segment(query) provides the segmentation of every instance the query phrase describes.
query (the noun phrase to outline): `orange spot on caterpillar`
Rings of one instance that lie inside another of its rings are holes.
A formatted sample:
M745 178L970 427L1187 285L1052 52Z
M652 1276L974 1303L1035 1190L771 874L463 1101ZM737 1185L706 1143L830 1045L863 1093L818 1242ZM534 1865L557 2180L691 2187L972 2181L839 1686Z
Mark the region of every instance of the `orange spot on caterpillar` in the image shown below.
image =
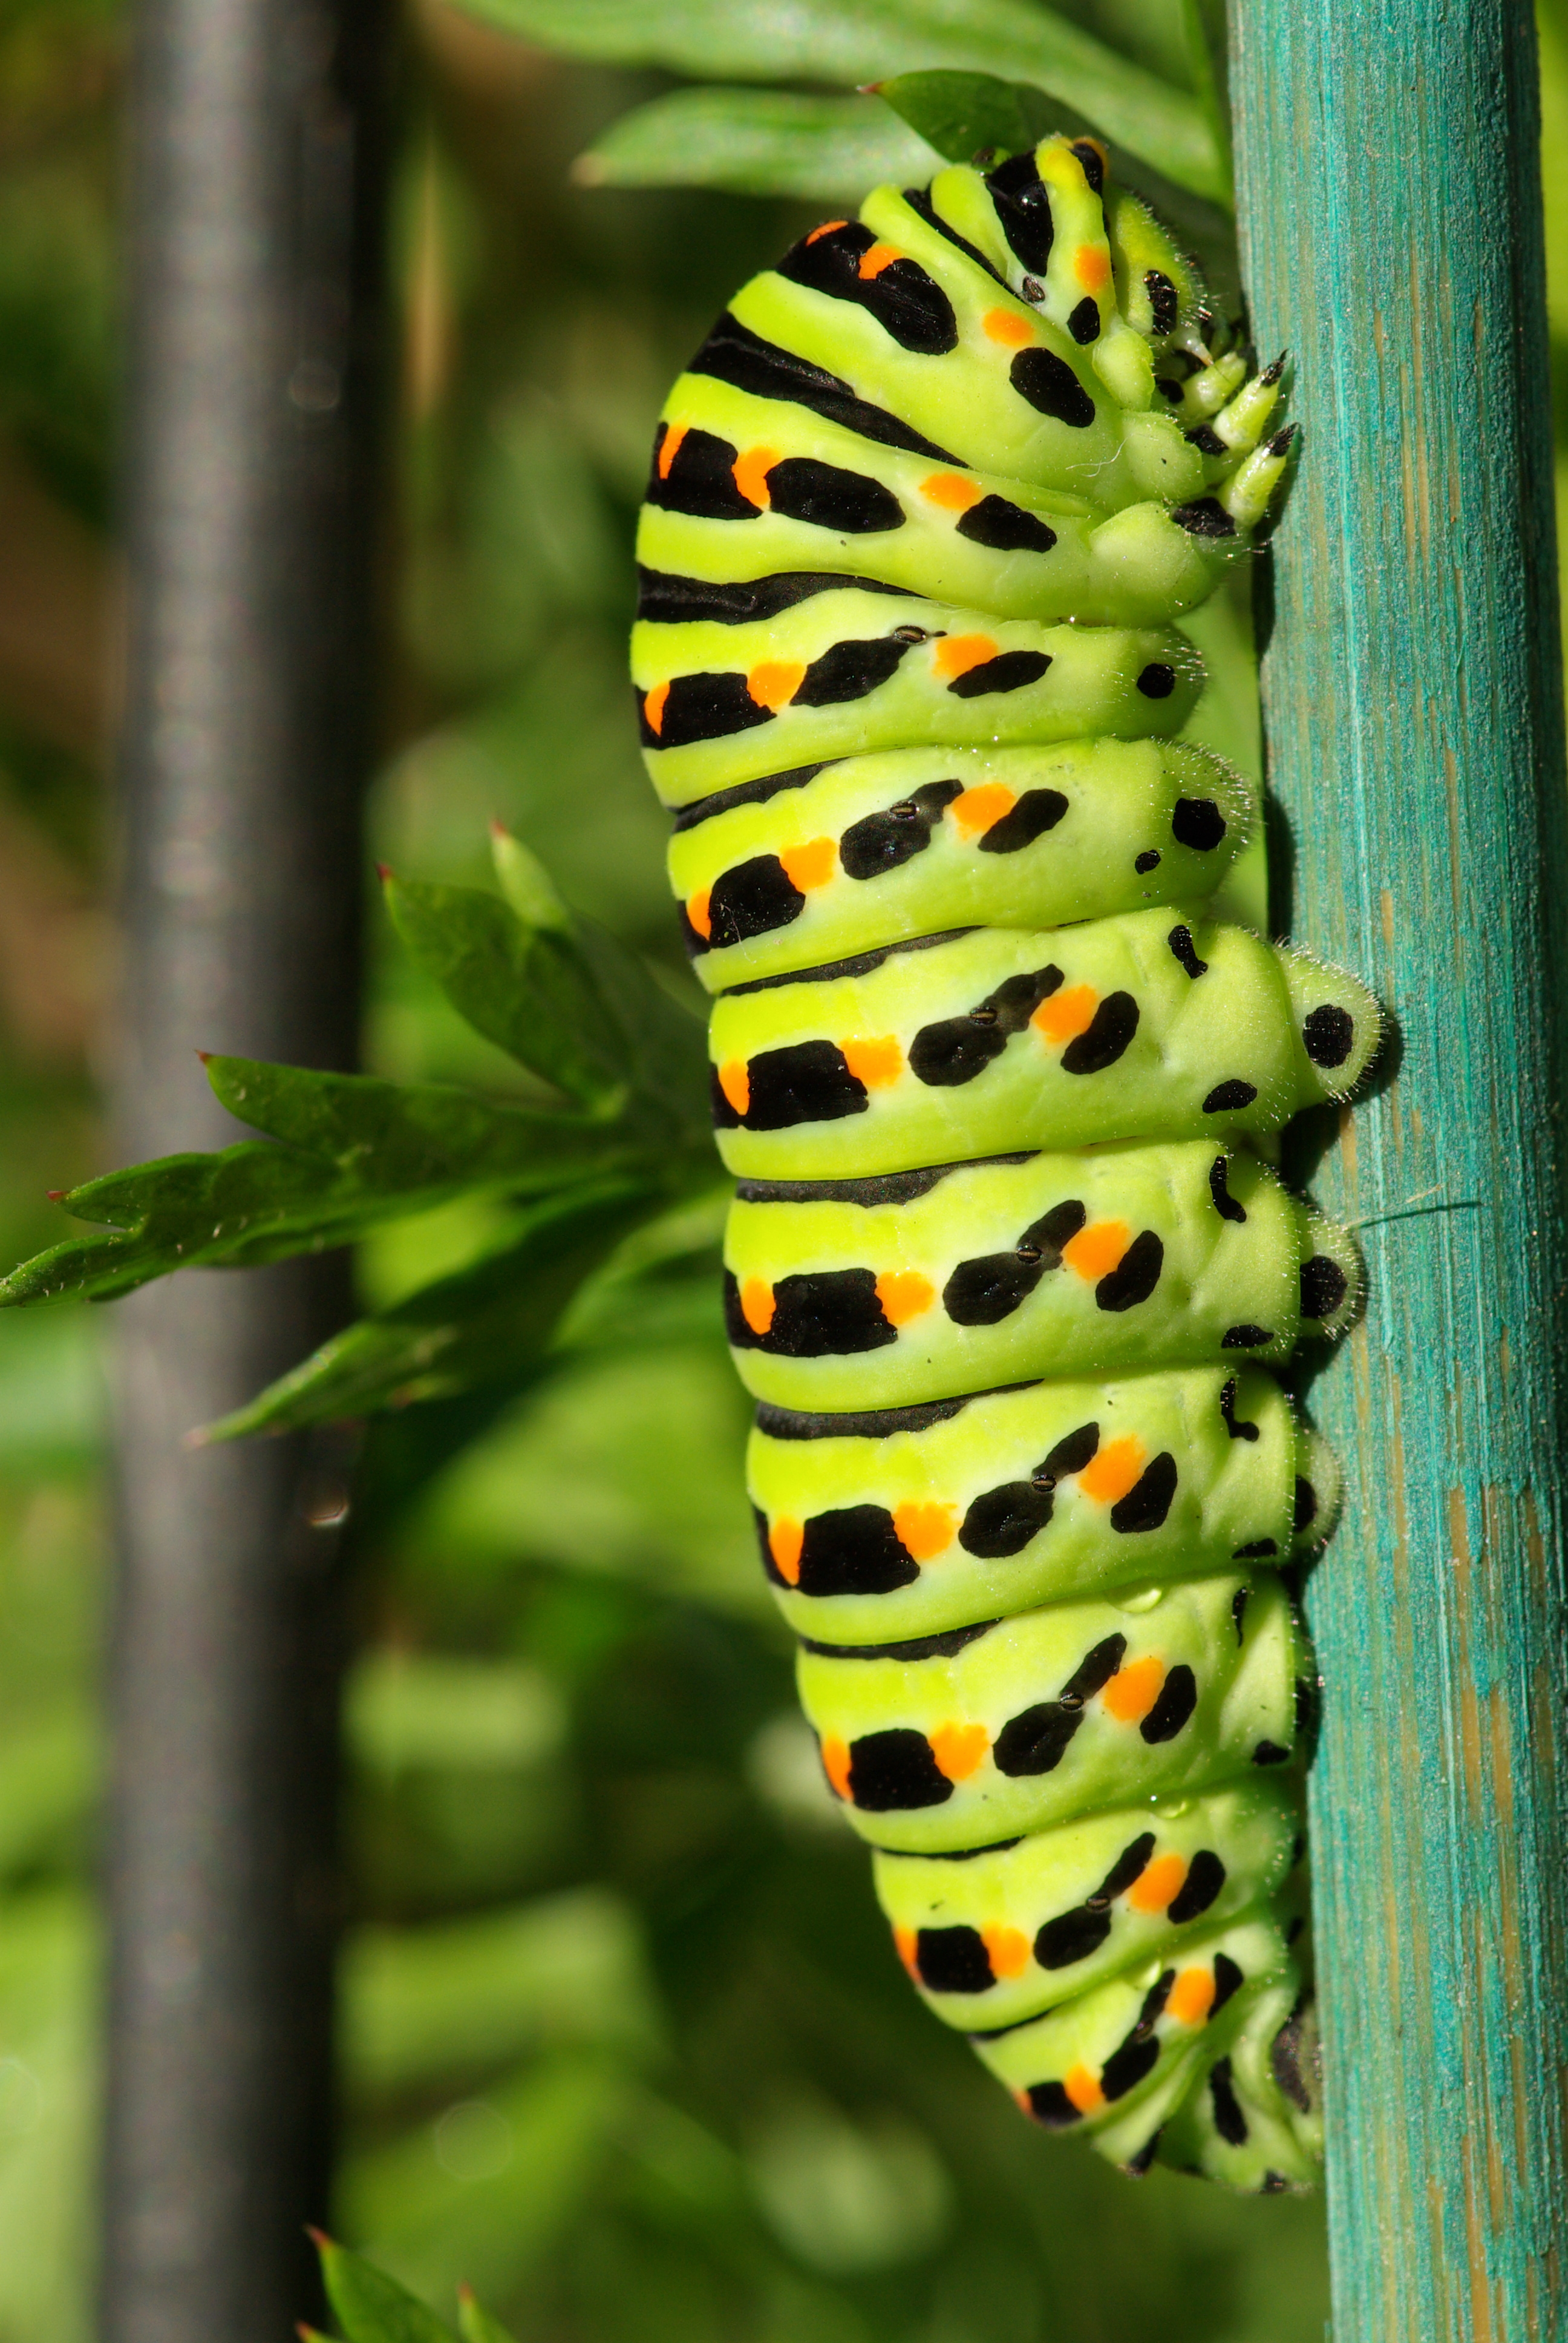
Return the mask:
M808 246L813 245L816 241L849 225L846 219L839 218L825 223L809 232L804 240Z
M1085 1282L1093 1282L1113 1271L1123 1258L1131 1241L1128 1224L1118 1220L1091 1223L1062 1247L1062 1260Z
M769 1534L769 1552L781 1577L792 1586L799 1583L804 1534L802 1523L788 1517L782 1517L770 1527Z
M1166 2005L1167 2013L1181 2024L1195 2026L1207 2021L1215 1998L1216 1987L1212 1972L1206 1968L1195 1967L1181 1972L1175 1981Z
M907 1501L893 1509L892 1519L896 1536L913 1560L924 1564L947 1549L952 1542L958 1523L957 1508L937 1502Z
M806 669L804 662L787 660L765 660L751 669L747 677L747 690L755 702L775 713L790 701L805 678Z
M920 483L920 493L930 501L944 508L960 512L967 510L980 500L982 492L972 480L959 473L932 474Z
M899 1326L921 1314L930 1307L936 1297L936 1290L932 1282L918 1271L904 1271L885 1273L877 1280L876 1290L877 1297L890 1323Z
M829 837L821 837L781 850L779 858L790 882L803 894L828 883L833 876L838 859L837 840Z
M684 438L690 426L681 423L668 427L659 447L657 461L658 476L662 480L668 479Z
M1021 1975L1029 1963L1030 1952L1030 1939L1018 1929L994 1924L980 1931L994 1976L1000 1980L1008 1980Z
M1029 319L1011 311L997 307L985 312L981 321L983 329L989 337L1005 347L1019 348L1031 343L1035 337L1032 325Z
M1152 1654L1126 1665L1109 1680L1101 1694L1106 1708L1119 1722L1132 1724L1141 1722L1153 1707L1165 1675L1164 1663Z
M895 262L905 256L896 246L879 240L861 256L858 267L858 276L861 281L872 281Z
M693 929L707 941L711 939L710 890L703 889L693 894L688 900L686 908L689 920Z
M1050 1047L1060 1047L1085 1031L1092 1021L1099 999L1092 987L1082 983L1059 991L1037 1007L1031 1021Z
M1172 1853L1154 1858L1128 1892L1128 1903L1134 1909L1149 1913L1163 1912L1180 1891L1187 1872L1187 1865L1181 1856Z
M749 1069L745 1061L731 1059L719 1069L718 1077L720 1089L727 1101L738 1115L744 1116L749 1107Z
M670 688L670 681L667 680L654 686L646 695L644 700L644 716L650 730L658 737L660 732L665 707Z
M905 1926L894 1926L892 1932L894 1946L900 1960L912 1979L919 1984L918 1961L918 1936L915 1930Z
M928 1738L938 1770L952 1783L962 1781L976 1772L984 1761L990 1747L990 1737L983 1725L964 1725L950 1722L937 1728Z
M950 681L998 655L999 647L994 639L980 634L946 636L937 642L932 656L933 669L937 675Z
M1114 1503L1128 1492L1138 1479L1146 1454L1142 1443L1135 1435L1127 1434L1112 1440L1101 1446L1078 1476L1080 1490L1095 1502Z
M1069 2069L1063 2079L1062 2087L1067 2097L1079 2113L1088 2115L1105 2105L1103 2091L1097 2077L1084 2065L1079 2064Z
M765 476L780 459L780 451L775 447L761 446L745 451L738 457L730 468L739 492L748 501L761 509L769 509L771 503Z
M985 833L1011 809L1016 801L1014 793L1000 783L983 783L966 790L950 803L948 809L960 829L967 832Z
M1104 290L1111 281L1111 266L1108 249L1103 244L1091 243L1079 246L1074 254L1073 269L1078 282L1087 292L1097 296Z
M861 1037L845 1041L839 1046L849 1072L869 1088L888 1087L898 1080L903 1070L903 1054L896 1036Z
M759 1336L765 1335L770 1328L776 1311L776 1300L771 1289L763 1280L753 1277L746 1280L739 1291L742 1313L752 1332Z
M847 1745L838 1736L829 1735L820 1742L820 1753L825 1772L832 1787L840 1799L849 1802L850 1798L850 1755Z

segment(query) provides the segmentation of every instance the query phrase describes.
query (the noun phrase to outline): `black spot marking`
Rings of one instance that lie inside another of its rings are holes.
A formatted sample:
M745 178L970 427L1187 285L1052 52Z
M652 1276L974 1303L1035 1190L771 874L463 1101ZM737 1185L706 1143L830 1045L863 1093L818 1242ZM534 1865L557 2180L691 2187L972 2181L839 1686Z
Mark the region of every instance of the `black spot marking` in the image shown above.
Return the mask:
M1012 387L1034 410L1071 428L1086 428L1096 421L1096 405L1069 364L1054 352L1036 347L1019 351L1010 363L1010 377Z
M943 1804L952 1795L953 1785L939 1769L928 1739L911 1727L895 1727L862 1736L850 1745L849 1786L852 1804L867 1812L911 1811Z
M1251 1590L1249 1586L1243 1585L1236 1589L1232 1597L1231 1608L1238 1645L1241 1644L1244 1639L1244 1621L1250 1597Z
M721 380L759 397L799 405L874 442L957 466L961 459L913 429L904 419L857 396L849 382L768 341L726 312L686 370Z
M774 1285L775 1314L761 1347L770 1354L797 1358L862 1353L897 1342L898 1331L886 1318L877 1295L875 1272L867 1267L838 1271L790 1273Z
M1126 1638L1118 1633L1104 1639L1088 1652L1055 1701L1037 1704L1007 1722L997 1738L992 1755L998 1770L1013 1778L1043 1775L1056 1769L1082 1720L1084 1705L1117 1672L1126 1650Z
M1167 1969L1161 1973L1146 1995L1137 2021L1126 2038L1130 2041L1145 2041L1152 2033L1160 2016L1163 2011L1175 1980L1175 1969Z
M636 695L641 744L648 749L668 749L734 734L773 720L772 712L751 699L743 674L701 671L671 679L666 696L657 733L648 720L645 694Z
M1230 1157L1222 1152L1215 1158L1209 1174L1210 1192L1215 1209L1222 1219L1239 1224L1246 1223L1247 1216L1244 1207L1229 1193L1227 1182Z
M843 1438L884 1439L899 1432L920 1433L963 1413L972 1394L887 1409L827 1413L788 1409L763 1402L755 1414L757 1429L764 1436L781 1441L806 1441Z
M1209 424L1204 423L1188 430L1183 437L1203 454L1212 457L1223 457L1228 451L1225 443Z
M1343 1302L1348 1287L1347 1278L1340 1263L1328 1255L1315 1254L1301 1264L1300 1272L1301 1311L1303 1319L1323 1321L1332 1316Z
M860 535L890 532L905 525L904 510L894 494L874 478L811 458L782 458L766 476L771 510L791 519L838 533Z
M1070 1966L1096 1952L1111 1935L1112 1923L1109 1912L1081 1906L1063 1914L1040 1926L1034 1940L1034 1957L1039 1966L1050 1972Z
M890 1658L905 1664L934 1657L952 1657L1001 1623L992 1618L921 1636L870 1644L842 1645L807 1637L799 1638L801 1649L832 1658L862 1664Z
M943 1291L943 1304L953 1322L969 1325L999 1323L1020 1306L1044 1275L1060 1267L1061 1249L1084 1224L1085 1210L1079 1200L1064 1200L1029 1227L1010 1252L979 1257L957 1264Z
M1141 2039L1130 2038L1119 2046L1105 2062L1101 2074L1101 2086L1108 2103L1123 2097L1143 2080L1158 2063L1161 2053L1159 2042L1153 2038Z
M920 1569L897 1538L890 1515L884 1508L865 1504L823 1512L805 1522L796 1589L809 1597L884 1594L917 1581ZM789 1585L774 1561L764 1519L759 1515L759 1532L765 1573L776 1585Z
M938 214L927 189L911 187L903 190L903 200L927 226L1006 289L1007 280L983 254Z
M1135 858L1134 870L1141 874L1146 874L1158 868L1161 860L1160 850L1145 850Z
M1124 2177L1141 2178L1147 2176L1152 2166L1159 2148L1164 2127L1156 2127L1141 2147L1119 2167Z
M1154 661L1146 665L1137 677L1137 689L1144 696L1156 700L1168 699L1174 690L1176 678L1174 669L1168 662Z
M1100 1442L1100 1427L1095 1422L1076 1428L1058 1441L1032 1476L1037 1485L1054 1486L1057 1480L1076 1475L1085 1468L1098 1452Z
M1109 1514L1112 1531L1132 1535L1160 1528L1167 1517L1178 1482L1178 1472L1173 1454L1163 1451L1151 1461L1131 1490L1113 1504Z
M1020 1481L1002 1484L976 1497L970 1504L959 1533L959 1543L968 1553L983 1559L1007 1559L1022 1551L1051 1521L1054 1501L1051 1491L1037 1489L1031 1482Z
M843 640L835 643L809 666L791 704L796 706L817 707L846 703L864 698L889 681L911 646L895 636L863 640Z
M957 535L991 549L1001 551L1025 550L1048 554L1057 543L1056 533L1034 514L993 493L983 498L965 513L957 525Z
M967 699L1015 691L1040 680L1052 663L1051 654L1015 649L977 664L951 679L947 686L949 693Z
M1327 1069L1335 1068L1343 1063L1350 1053L1354 1040L1354 1024L1350 1013L1338 1004L1323 1004L1312 1011L1303 1022L1302 1032L1307 1054L1313 1063Z
M1161 1276L1163 1260L1163 1244L1157 1232L1146 1230L1135 1238L1116 1267L1099 1281L1095 1289L1096 1306L1104 1312L1120 1313L1141 1304L1153 1292Z
M1241 1079L1229 1079L1214 1086L1204 1098L1201 1111L1206 1113L1239 1111L1254 1101L1258 1094L1255 1086Z
M1211 1850L1201 1849L1194 1855L1182 1885L1168 1908L1167 1918L1178 1925L1183 1925L1210 1909L1223 1887L1227 1875L1223 1861Z
M758 518L758 508L742 496L731 471L739 452L731 443L700 428L691 427L681 433L667 477L660 477L659 458L668 435L668 427L661 422L656 435L651 468L644 499L652 506L696 517L734 521Z
M986 183L999 222L1010 247L1025 270L1042 277L1048 266L1054 238L1054 224L1049 192L1040 179L1032 149L1009 158L989 176Z
M829 1041L815 1040L759 1053L749 1061L749 1098L746 1115L737 1116L726 1099L723 1102L724 1120L716 1102L715 1127L768 1131L786 1129L800 1123L836 1120L868 1111L867 1089L850 1071L839 1050Z
M677 833L699 826L709 820L741 805L770 801L773 797L804 787L825 768L820 760L714 792L674 811L672 827Z
M1086 1901L1088 1909L1101 1909L1128 1890L1142 1874L1151 1857L1156 1841L1153 1832L1144 1832L1124 1848L1101 1885Z
M1139 1727L1142 1739L1151 1745L1174 1740L1190 1720L1198 1703L1195 1674L1187 1664L1179 1664L1169 1671L1153 1707Z
M1105 1070L1122 1057L1139 1028L1140 1013L1138 1003L1129 992L1117 990L1100 1001L1089 1028L1068 1043L1060 1061L1062 1071L1073 1075L1088 1075Z
M1290 1751L1268 1739L1262 1739L1255 1746L1251 1755L1251 1763L1258 1766L1269 1766L1288 1763L1291 1755Z
M1081 346L1087 346L1098 337L1101 328L1101 316L1098 303L1093 297L1086 295L1073 308L1067 320L1068 329L1074 341Z
M939 1021L918 1031L908 1051L910 1071L927 1086L959 1087L977 1078L1005 1049L1008 1039L1024 1030L1038 1005L1059 989L1063 980L1060 969L1050 964L1042 970L1008 979L964 1016Z
M790 924L804 908L807 897L793 885L778 857L765 854L732 867L717 880L709 894L709 940L712 949L727 948Z
M1170 932L1167 940L1172 955L1191 980L1196 980L1208 971L1209 963L1199 957L1190 927L1179 923Z
M978 1930L962 1925L938 1928L921 1928L917 1934L915 1964L921 1984L931 1992L968 1995L984 1992L995 1983L987 1949Z
M1276 1542L1271 1538L1264 1537L1251 1542L1234 1549L1233 1559L1261 1559L1273 1557L1278 1552Z
M824 572L781 572L746 581L716 581L654 570L639 564L637 615L647 622L671 625L703 621L737 625L767 620L822 593L851 590L909 598L913 590L858 575Z
M1090 140L1072 141L1071 151L1080 161L1087 182L1091 191L1097 194L1102 193L1104 185L1104 166L1101 153Z
M1293 1528L1298 1534L1308 1527L1318 1514L1318 1496L1313 1485L1305 1476L1296 1475L1294 1491Z
M1255 1442L1260 1436L1260 1428L1256 1423L1238 1420L1235 1413L1238 1393L1237 1380L1233 1377L1226 1382L1220 1394L1221 1412L1231 1437Z
M1209 2087L1216 2129L1226 2143L1234 2147L1244 2145L1249 2137L1249 2127L1235 2094L1231 2057L1220 2057L1210 2070Z
M1181 300L1175 284L1164 272L1151 269L1144 272L1143 284L1151 303L1155 337L1162 338L1170 334L1177 322Z
M1228 825L1217 804L1208 798L1183 798L1177 799L1172 813L1171 832L1178 843L1198 852L1211 851L1224 838Z
M1203 497L1171 509L1171 518L1179 527L1196 537L1217 541L1233 538L1237 533L1235 521L1214 497Z
M1274 1338L1270 1331L1251 1322L1248 1322L1236 1324L1227 1329L1221 1337L1221 1347L1225 1350L1246 1349L1255 1348L1271 1342Z
M1020 850L1054 828L1069 809L1069 799L1059 790L1049 787L1024 791L1007 813L987 830L979 840L979 851L994 854L1010 853Z
M1244 1982L1243 1972L1235 1961L1223 1952L1216 1953L1213 1963L1216 1994L1210 2014L1212 2018Z
M1271 2046L1270 2063L1274 2080L1284 2095L1303 2113L1312 2113L1312 2097L1302 2072L1303 2031L1302 2008L1299 2005L1276 2035Z
M1055 2079L1029 2086L1026 2094L1030 2114L1043 2127L1053 2130L1068 2128L1081 2120L1081 2112L1068 2097L1062 2084Z
M800 240L777 266L779 276L833 298L853 302L865 308L901 348L921 355L940 355L957 347L958 336L955 314L944 291L919 263L905 256L895 260L869 278L859 276L859 261L879 239L857 221Z
M859 881L869 880L902 865L930 846L932 833L945 806L962 792L962 784L956 779L927 784L889 809L864 817L845 830L839 841L839 858L847 877Z

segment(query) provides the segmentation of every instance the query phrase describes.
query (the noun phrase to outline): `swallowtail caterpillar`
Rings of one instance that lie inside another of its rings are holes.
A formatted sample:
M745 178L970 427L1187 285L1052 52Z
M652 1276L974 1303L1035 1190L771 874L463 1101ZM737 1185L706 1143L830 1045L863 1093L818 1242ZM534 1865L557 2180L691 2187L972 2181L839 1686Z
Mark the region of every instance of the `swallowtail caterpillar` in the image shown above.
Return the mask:
M1132 2173L1159 2159L1252 2192L1311 2183L1320 2150L1311 2035L1301 1772L1312 1663L1283 1570L1323 1537L1335 1470L1266 1368L1354 1316L1362 1282L1352 1241L1291 1196L1261 1157L1293 1114L1352 1090L1378 1043L1379 1010L1355 980L1214 916L1211 905L1258 818L1247 784L1180 733L1203 683L1201 659L1178 626L1243 554L1285 470L1277 365L1254 373L1216 325L1195 272L1135 196L1111 189L1099 146L1056 136L991 168L959 167L817 228L740 293L673 388L658 428L641 528L633 678L648 769L675 823L668 868L711 1013L714 1122L738 1191L727 1233L726 1309L739 1373L760 1403L748 1467L766 1571L799 1645L799 1689L833 1789L874 1855L877 1890L914 1983L1040 2124L1077 2131Z

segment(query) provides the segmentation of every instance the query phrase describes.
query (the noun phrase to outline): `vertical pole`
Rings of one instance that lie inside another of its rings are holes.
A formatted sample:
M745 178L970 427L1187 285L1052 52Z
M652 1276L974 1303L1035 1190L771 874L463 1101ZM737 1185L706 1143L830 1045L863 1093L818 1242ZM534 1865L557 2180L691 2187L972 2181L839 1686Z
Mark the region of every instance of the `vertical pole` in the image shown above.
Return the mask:
M1346 1516L1308 1595L1326 1701L1312 1799L1325 2036L1335 2343L1558 2343L1568 2331L1564 2079L1568 2073L1568 1825L1563 1654L1565 1287L1563 1062L1568 1024L1568 855L1550 470L1534 25L1527 0L1237 0L1231 33L1245 275L1259 347L1293 352L1302 465L1272 553L1273 623L1263 670L1270 779L1293 833L1295 935L1375 979L1398 1017L1403 1050L1322 1173L1326 1205L1366 1225L1371 1317L1312 1394L1348 1473Z
M392 12L375 0L138 0L135 28L126 479L131 588L124 794L127 965L117 1135L123 1160L240 1137L205 1091L198 1046L341 1068L354 1061L357 1027L358 800L367 757L387 44ZM119 1567L112 1671L111 1968L104 2302L107 2343L278 2343L315 2298L303 2223L324 2213L329 2143L337 1605L331 1521L343 1510L319 1452L295 1439L190 1453L183 1433L246 1396L341 1322L341 1268L308 1262L256 1272L194 1272L121 1304L118 1322Z

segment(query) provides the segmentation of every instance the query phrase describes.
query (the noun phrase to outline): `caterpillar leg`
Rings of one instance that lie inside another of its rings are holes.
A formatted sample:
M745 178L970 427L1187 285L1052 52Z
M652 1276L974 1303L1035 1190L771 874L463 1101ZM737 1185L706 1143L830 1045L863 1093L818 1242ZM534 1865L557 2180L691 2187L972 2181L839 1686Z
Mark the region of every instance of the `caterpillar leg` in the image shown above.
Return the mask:
M1339 1475L1269 1371L1352 1322L1362 1288L1354 1242L1288 1193L1262 1159L1292 1115L1352 1091L1378 1047L1380 1011L1357 980L1213 915L1256 820L1247 785L1181 733L1203 686L1201 662L1179 624L1244 554L1290 460L1281 360L1255 368L1213 317L1194 271L1137 199L1111 186L1097 143L1054 138L997 165L870 196L858 221L827 221L739 294L673 389L658 428L640 532L632 683L648 769L674 819L669 876L711 1015L712 1103L720 1156L739 1182L726 1239L725 1316L739 1373L760 1403L747 1465L763 1570L799 1644L799 1690L847 1822L869 1845L898 1956L937 2016L962 2030L1028 2116L1141 2172L1156 2157L1245 2191L1308 2185L1319 2157L1301 1790L1315 1671L1285 1575L1332 1526Z

